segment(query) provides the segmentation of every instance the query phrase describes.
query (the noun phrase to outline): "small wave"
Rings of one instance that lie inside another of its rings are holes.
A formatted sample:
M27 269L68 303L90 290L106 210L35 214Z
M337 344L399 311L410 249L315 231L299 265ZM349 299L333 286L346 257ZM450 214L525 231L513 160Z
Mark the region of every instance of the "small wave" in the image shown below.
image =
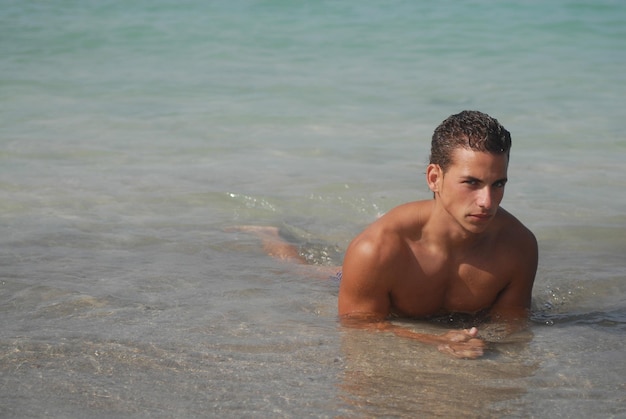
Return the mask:
M582 324L614 328L626 331L626 309L615 309L617 310L603 311L553 313L545 311L533 312L531 319L533 323L551 326L565 324Z

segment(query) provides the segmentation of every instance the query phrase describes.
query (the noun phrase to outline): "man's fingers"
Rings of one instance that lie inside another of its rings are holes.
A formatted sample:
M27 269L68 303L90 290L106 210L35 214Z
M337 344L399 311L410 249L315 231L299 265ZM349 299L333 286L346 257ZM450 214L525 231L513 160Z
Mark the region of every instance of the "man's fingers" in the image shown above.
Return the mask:
M478 329L475 327L470 328L472 329L464 329L464 332L468 334L473 337L477 336L478 332Z

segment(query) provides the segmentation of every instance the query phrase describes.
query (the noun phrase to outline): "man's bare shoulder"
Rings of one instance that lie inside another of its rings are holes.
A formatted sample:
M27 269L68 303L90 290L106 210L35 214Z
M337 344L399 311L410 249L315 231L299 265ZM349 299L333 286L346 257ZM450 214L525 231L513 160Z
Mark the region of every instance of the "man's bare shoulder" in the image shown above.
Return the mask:
M536 242L535 237L531 230L512 214L503 208L499 208L497 218L498 220L499 232L508 239L512 236L525 242Z
M516 257L510 260L518 260L525 263L537 258L538 247L537 240L532 231L513 215L502 208L499 208L497 219L498 232L497 237L498 247L507 253L510 253Z
M394 208L371 224L353 240L348 249L347 254L358 253L360 257L375 258L379 267L392 263L397 263L399 259L406 257L407 245L407 239L414 235L419 234L421 229L429 215L432 207L432 201L417 201L404 204Z
M377 220L372 226L383 228L387 232L403 236L419 230L422 228L429 218L433 208L434 200L427 200L423 201L416 201L403 204L394 208Z
M403 204L396 207L389 211L367 227L355 240L359 240L366 239L384 245L388 245L394 243L400 243L405 240L408 236L420 233L432 210L433 201L416 201Z

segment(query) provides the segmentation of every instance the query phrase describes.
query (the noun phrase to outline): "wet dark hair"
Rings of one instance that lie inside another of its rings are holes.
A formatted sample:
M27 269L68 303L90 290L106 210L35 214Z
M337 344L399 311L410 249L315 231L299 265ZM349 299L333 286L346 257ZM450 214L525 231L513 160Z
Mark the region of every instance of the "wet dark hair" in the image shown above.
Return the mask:
M508 159L511 146L511 135L497 120L482 112L465 110L458 114L452 115L442 122L435 130L432 137L430 163L439 165L444 173L452 162L452 153L458 147L497 154L506 154Z

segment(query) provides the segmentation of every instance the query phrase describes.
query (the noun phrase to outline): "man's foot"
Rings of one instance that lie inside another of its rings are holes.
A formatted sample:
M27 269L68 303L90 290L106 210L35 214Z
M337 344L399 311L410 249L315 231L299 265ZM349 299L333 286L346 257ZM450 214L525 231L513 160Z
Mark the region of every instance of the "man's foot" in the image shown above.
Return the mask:
M269 255L277 259L289 261L301 264L307 264L306 259L300 255L296 247L282 238L277 227L271 226L242 225L229 228L227 231L237 231L253 233L259 237L262 241L265 252Z

